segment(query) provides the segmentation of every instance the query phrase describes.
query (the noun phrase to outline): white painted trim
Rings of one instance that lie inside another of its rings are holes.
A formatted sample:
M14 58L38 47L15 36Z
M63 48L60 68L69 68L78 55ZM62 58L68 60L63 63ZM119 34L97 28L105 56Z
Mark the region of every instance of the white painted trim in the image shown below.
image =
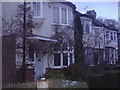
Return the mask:
M68 53L68 67L70 64L70 53Z
M66 17L67 23L68 24L63 24L62 21L62 8L64 7L58 7L59 9L59 24L52 22L52 25L60 25L67 26L71 26L71 24L69 24L69 11L68 13L69 9L67 8L63 8L66 9L66 15L67 19ZM71 17L70 20L73 21L73 14L71 10L70 9L71 13ZM56 5L55 7L57 7Z
M40 6L40 12L41 10L40 15L42 18L43 16L43 1L41 1L40 4L41 8Z
M59 23L61 26L62 22L62 7L59 7Z
M69 25L69 19L68 16L69 18L68 14L68 12L69 14L68 9L66 9L67 17L67 25Z
M61 53L61 67L63 67L63 53Z

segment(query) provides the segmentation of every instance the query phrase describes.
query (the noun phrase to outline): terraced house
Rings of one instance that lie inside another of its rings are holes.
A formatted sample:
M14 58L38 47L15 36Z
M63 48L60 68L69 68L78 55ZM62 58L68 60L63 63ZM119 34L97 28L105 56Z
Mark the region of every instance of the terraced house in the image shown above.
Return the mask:
M86 61L89 65L93 66L94 65L101 64L99 63L105 62L107 64L116 64L118 61L118 40L117 35L118 31L116 27L113 25L108 25L108 26L104 24L96 19L96 12L93 10L89 11L88 10L86 14L82 14L80 15L81 21L83 28L84 35L83 36L83 42L85 50L85 55Z

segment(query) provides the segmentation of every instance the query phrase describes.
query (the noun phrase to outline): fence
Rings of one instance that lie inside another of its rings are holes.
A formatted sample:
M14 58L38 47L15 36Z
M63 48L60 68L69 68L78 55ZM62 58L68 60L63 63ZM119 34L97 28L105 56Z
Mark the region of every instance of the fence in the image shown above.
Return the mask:
M2 88L15 88L16 84L7 83L3 83L2 86Z
M8 88L34 88L32 89L41 88L48 88L49 87L48 83L49 85L49 81L47 80L38 80L40 81L26 83L19 83L15 84L7 83L3 83L2 86L3 89Z

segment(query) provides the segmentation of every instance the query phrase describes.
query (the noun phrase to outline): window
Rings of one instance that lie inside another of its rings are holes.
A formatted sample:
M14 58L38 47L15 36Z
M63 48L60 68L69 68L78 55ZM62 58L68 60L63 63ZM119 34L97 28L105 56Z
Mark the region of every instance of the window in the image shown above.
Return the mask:
M84 30L84 19L81 19L81 21L83 32Z
M68 44L66 43L65 42L62 46L63 51L67 51L68 49Z
M83 19L82 17L81 22L83 30L83 32L88 34L91 33L92 27L92 23L90 19Z
M109 39L109 31L106 31L106 39Z
M110 52L109 48L106 48L105 51L105 61L109 61L109 58Z
M71 25L72 23L72 11L70 10L68 10L68 24Z
M62 9L62 16L61 14L62 18L62 24L67 24L67 9L63 8Z
M35 46L31 45L29 47L29 60L33 62L34 60L34 47Z
M68 66L68 53L63 53L63 66Z
M61 64L61 54L59 53L55 53L54 56L54 66L60 66Z
M114 39L116 42L117 39L115 31L114 34Z
M94 34L96 38L98 38L100 33L100 29L98 28L94 28Z
M111 49L111 60L115 59L114 58L114 49Z
M54 24L58 24L62 25L60 24L67 25L71 25L72 21L71 23L72 19L72 11L66 8L58 7L53 7L53 22Z
M89 24L86 24L85 31L86 29L86 33L90 33L90 31Z
M53 23L59 24L60 20L59 22L59 7L53 7Z
M70 53L70 64L73 64L72 58L73 60L72 56L72 53Z
M61 45L59 43L55 43L54 46L54 51L59 51L61 49Z
M33 2L33 9L34 17L42 17L42 2Z
M93 61L92 62L93 58L93 52L92 48L85 48L85 59L88 64L90 65L94 64L92 63Z
M111 31L111 40L113 40L113 33Z

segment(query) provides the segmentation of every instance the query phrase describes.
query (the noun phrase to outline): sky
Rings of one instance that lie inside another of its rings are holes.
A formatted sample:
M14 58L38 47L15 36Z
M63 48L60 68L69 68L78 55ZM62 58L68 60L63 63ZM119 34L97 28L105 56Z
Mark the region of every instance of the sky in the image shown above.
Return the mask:
M118 0L84 0L84 3L83 0L82 1L80 0L66 0L69 1L76 5L77 10L82 13L84 14L85 13L89 10L95 10L97 14L97 18L109 19L113 19L118 20Z

